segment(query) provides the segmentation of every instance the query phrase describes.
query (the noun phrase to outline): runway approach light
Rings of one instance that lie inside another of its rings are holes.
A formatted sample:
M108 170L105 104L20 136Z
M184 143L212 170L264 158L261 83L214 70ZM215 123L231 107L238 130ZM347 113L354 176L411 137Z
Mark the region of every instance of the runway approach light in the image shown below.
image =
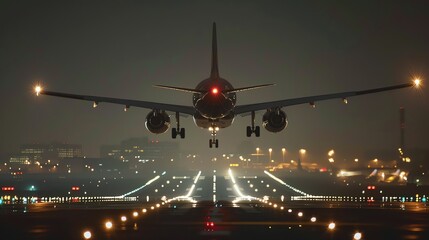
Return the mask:
M353 239L356 240L360 240L362 238L362 234L360 232L356 232L354 235Z
M92 235L90 231L86 231L83 233L83 237L86 239L91 239Z
M419 87L421 83L421 80L419 79L415 79L414 82L415 87Z
M42 90L42 87L38 85L35 87L35 89L36 95L39 96Z
M330 230L334 230L336 226L336 224L334 222L330 222L332 223L329 223L328 228Z
M109 230L110 229L114 226L113 225L111 221L107 221L105 224L105 228Z

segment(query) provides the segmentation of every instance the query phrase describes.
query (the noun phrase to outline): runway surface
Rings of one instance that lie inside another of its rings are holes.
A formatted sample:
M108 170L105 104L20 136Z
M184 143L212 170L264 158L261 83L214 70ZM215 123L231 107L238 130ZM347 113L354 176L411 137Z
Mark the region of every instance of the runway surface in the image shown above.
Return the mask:
M279 181L267 174L263 177L237 175L233 172L212 172L197 172L188 176L178 176L171 174L161 174L142 182L141 186L126 192L120 196L106 200L92 200L80 198L67 202L46 201L33 204L3 204L0 208L0 230L7 239L86 239L151 239L332 239L429 239L429 210L425 202L378 201L369 201L367 197L347 196L335 196L335 201L327 200L322 196L310 195L303 189L299 189L283 181ZM120 197L127 194L137 197L135 201L120 201ZM311 200L292 200L292 196L304 196L318 198Z

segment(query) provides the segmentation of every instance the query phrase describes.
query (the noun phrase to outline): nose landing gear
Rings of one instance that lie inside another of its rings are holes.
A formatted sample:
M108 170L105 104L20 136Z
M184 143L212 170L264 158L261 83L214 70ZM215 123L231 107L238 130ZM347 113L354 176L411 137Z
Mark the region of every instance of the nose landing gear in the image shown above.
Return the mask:
M217 132L219 131L219 127L218 127L214 125L213 124L210 128L209 126L209 131L211 131L211 135L212 137L213 138L209 139L209 147L212 148L214 144L216 149L217 147L218 149L219 143L218 139L216 139Z

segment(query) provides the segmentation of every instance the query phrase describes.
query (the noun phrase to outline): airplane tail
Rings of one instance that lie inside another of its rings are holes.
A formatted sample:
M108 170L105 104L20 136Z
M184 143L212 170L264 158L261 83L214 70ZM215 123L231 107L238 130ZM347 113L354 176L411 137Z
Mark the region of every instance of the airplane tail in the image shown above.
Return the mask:
M219 79L218 63L217 46L216 24L214 21L213 25L212 42L212 55L211 70L210 79L214 80ZM156 87L173 90L178 91L193 93L199 93L201 94L209 92L207 91L194 89L178 87L162 85L153 85ZM240 88L231 89L222 91L223 94L233 93L251 90L273 85L275 84L264 84L262 85L258 85Z
M217 47L217 41L216 28L216 24L214 21L213 25L212 42L212 54L211 71L210 78L215 79L219 78L218 64Z

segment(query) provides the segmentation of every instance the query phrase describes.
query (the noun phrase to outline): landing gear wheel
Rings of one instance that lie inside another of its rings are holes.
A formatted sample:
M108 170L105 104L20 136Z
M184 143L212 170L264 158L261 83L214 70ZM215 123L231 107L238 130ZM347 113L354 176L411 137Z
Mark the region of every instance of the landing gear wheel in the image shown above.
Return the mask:
M219 144L219 142L217 138L215 141L215 147L218 148Z
M185 128L181 128L180 131L180 135L183 140L185 137Z
M258 126L256 126L254 132L256 137L260 137L260 127Z
M247 137L251 137L252 134L252 130L250 126L247 126L246 129L246 135Z
M210 140L209 138L209 147L212 148L213 143L211 138Z
M176 139L178 133L177 132L176 128L172 128L172 138L175 139Z

